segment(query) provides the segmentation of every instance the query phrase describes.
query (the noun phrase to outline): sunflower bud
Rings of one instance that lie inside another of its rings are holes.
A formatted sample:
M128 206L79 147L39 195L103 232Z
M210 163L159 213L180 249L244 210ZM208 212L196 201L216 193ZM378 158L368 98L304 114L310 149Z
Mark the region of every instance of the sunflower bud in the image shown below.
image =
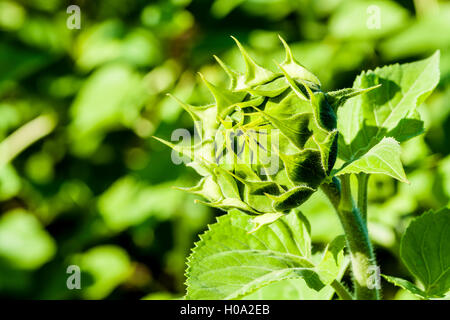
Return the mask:
M242 74L232 70L218 58L214 57L230 77L230 85L229 89L217 87L200 76L216 101L212 104L204 106L192 106L176 99L192 118L202 141L187 147L176 145L157 139L191 159L189 165L203 177L195 187L179 189L205 197L206 201L198 201L207 205L225 210L236 209L255 216L256 228L264 224L272 222L305 202L329 176L337 157L337 144L338 138L336 112L337 108L350 98L367 90L347 89L326 93L321 90L321 84L318 78L295 60L289 47L284 40L280 38L286 52L286 58L281 64L277 64L278 72L272 72L258 65L248 54L238 40L234 38L242 54L246 67L246 72Z

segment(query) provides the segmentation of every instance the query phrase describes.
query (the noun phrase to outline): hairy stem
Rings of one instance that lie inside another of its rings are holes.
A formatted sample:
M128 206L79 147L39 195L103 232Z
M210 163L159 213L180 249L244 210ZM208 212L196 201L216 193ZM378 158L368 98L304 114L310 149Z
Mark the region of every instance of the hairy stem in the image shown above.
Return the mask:
M341 300L353 300L353 296L351 294L339 281L335 280L331 283L331 285Z
M357 175L358 183L358 191L357 206L365 223L367 224L367 208L368 204L367 193L368 181L370 176L365 173L361 173Z
M331 201L337 212L344 230L351 259L355 292L355 298L359 300L375 300L380 298L380 293L377 285L379 280L376 278L377 274L377 268L374 253L368 234L366 225L352 199L350 185L350 180L348 175L340 176L341 180L341 187L334 178L332 184L323 184L322 189Z

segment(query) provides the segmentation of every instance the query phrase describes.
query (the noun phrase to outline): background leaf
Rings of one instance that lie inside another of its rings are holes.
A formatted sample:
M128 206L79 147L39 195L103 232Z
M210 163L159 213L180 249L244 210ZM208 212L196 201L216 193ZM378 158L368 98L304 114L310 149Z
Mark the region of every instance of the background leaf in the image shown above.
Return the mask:
M338 9L331 18L329 24L331 34L337 38L350 39L362 39L379 38L384 36L401 28L408 17L408 12L398 4L390 1L354 1L344 1L342 5L338 7Z
M400 254L403 261L411 273L420 280L424 287L424 292L430 296L439 296L443 295L450 290L450 242L447 240L450 239L450 208L445 208L436 212L430 211L415 219L409 226L402 239L400 250Z
M381 45L382 54L392 59L397 59L418 54L426 54L440 48L446 47L450 41L450 35L446 32L435 32L438 30L445 30L450 28L450 4L446 3L442 3L435 15L428 15L416 21L409 27L394 35L390 38L385 40Z
M31 214L19 209L9 212L1 217L0 222L0 260L6 261L10 265L22 269L36 269L52 258L55 253L56 249L54 241L48 233L43 229L36 218Z
M121 248L113 245L104 245L95 247L79 255L73 256L73 262L80 266L81 270L89 274L91 282L87 285L83 282L81 285L83 289L83 295L88 299L101 299L108 295L114 288L126 280L130 276L132 269L127 253Z

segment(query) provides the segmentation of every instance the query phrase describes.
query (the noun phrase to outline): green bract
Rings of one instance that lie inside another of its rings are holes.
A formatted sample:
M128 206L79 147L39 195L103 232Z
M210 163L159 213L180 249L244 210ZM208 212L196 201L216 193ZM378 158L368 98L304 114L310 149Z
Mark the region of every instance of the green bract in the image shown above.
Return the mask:
M190 146L174 145L168 142L161 140L176 151L191 159L190 165L203 177L197 185L183 190L200 195L209 200L203 204L226 210L236 209L252 215L261 215L254 220L256 227L272 222L307 200L329 176L337 157L337 144L338 138L336 110L350 98L373 89L348 89L332 92L322 92L320 80L295 60L289 47L284 40L280 38L286 50L286 58L278 67L278 72L272 72L258 65L248 54L238 40L234 38L242 54L247 70L243 75L231 69L219 59L215 57L231 79L230 88L219 88L200 76L216 100L214 104L203 106L192 106L177 100L193 119L201 140Z

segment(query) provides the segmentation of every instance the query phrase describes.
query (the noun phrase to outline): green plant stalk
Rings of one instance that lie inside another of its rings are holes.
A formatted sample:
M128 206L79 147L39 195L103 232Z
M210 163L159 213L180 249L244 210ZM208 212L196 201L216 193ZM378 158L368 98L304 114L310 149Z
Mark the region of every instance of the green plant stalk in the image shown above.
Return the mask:
M339 281L335 280L332 281L331 286L335 291L339 297L343 300L353 300L353 296L351 294L347 289L347 288L342 285Z
M367 194L368 186L369 174L363 173L361 173L357 175L358 183L358 191L357 206L365 223L367 224L367 211L368 203Z
M341 183L341 187L337 183L327 184L322 184L322 189L331 201L337 212L344 230L351 259L355 296L356 300L376 300L380 299L380 291L375 287L369 288L373 274L374 267L376 267L374 252L368 234L367 227L360 214L358 209L355 205L351 195L350 180L348 175L344 175L340 177Z
M35 142L49 134L55 129L57 120L53 114L46 114L45 115L41 115L25 124L21 127L12 133L0 143L0 168L10 162L23 151Z

